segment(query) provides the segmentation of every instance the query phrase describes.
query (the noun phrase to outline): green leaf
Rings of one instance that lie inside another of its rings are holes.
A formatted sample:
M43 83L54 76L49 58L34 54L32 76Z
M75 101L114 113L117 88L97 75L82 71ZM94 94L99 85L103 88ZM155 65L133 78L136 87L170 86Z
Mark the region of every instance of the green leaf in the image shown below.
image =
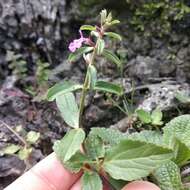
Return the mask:
M79 84L75 84L74 82L68 81L65 81L61 82L57 84L56 84L48 90L47 97L48 100L51 101L55 100L57 96L59 96L61 94L70 92L75 91L79 89L82 89L83 87L83 86Z
M95 31L96 29L97 28L91 25L84 25L80 27L80 30L84 30Z
M26 140L28 142L31 144L35 144L38 140L40 137L40 133L33 131L31 131L27 133Z
M104 34L109 37L116 39L120 41L122 40L122 38L119 34L112 32L105 32Z
M174 162L170 161L164 164L156 170L153 174L153 175L156 180L158 184L161 189L162 190L183 190L183 187L180 174L180 170L176 164Z
M152 119L150 113L142 109L140 109L136 110L136 112L138 117L141 121L142 122L145 124L147 124L151 123Z
M175 158L173 159L176 164L180 166L185 165L186 163L190 158L190 148L186 146L186 145L179 141L180 140L175 139L176 141L174 142L176 142L174 147L173 148L175 156Z
M101 55L103 52L105 47L105 43L103 39L99 38L98 37L97 44L97 55Z
M94 133L89 133L89 134L85 141L85 149L88 156L93 159L96 160L99 158L103 158L105 154L105 149L103 141L99 136L92 134Z
M67 161L80 149L81 145L85 138L85 132L80 128L76 129L73 129L68 132L61 140L55 142L53 148L58 158L64 163Z
M95 90L102 91L118 95L119 96L123 95L124 92L122 87L119 85L104 81L97 81L95 86L94 89Z
M162 111L160 109L156 109L152 112L151 116L152 120L152 124L155 125L161 125L164 123L162 121L163 115Z
M122 140L127 138L127 135L122 133L119 131L115 129L105 128L101 128L95 127L97 128L91 128L91 130L90 134L92 134L96 136L98 136L102 139L105 144L108 144L113 145L117 144Z
M104 49L103 54L104 57L111 62L117 65L119 69L120 68L122 67L122 63L120 59L112 52L110 50Z
M97 79L97 71L95 67L95 66L90 64L88 67L88 72L89 80L90 86L89 84L90 89L93 89L95 86Z
M121 22L118 20L114 20L109 24L112 25L119 24Z
M189 103L190 103L190 97L184 94L178 92L178 93L175 94L175 98L182 103L186 104Z
M173 145L173 140L174 138L178 139L181 143L185 144L186 146L190 148L190 115L183 115L178 117L177 117L172 120L163 128L164 132L164 142L170 146L172 147Z
M125 139L127 140L123 140L118 144L109 149L105 157L104 163L103 165L103 169L110 174L110 176L114 178L115 179L120 179L128 181L136 180L137 179L148 176L151 172L157 168L162 164L166 162L171 159L173 155L171 150L149 143L142 142L133 140L129 140Z
M114 190L122 190L125 185L126 185L126 181L122 180L116 180L112 178L109 176L108 177L109 182L114 188Z
M82 190L102 190L103 188L103 187L101 179L97 173L93 172L84 172L84 173L82 177Z
M76 102L74 94L69 92L70 93L65 93L60 95L56 97L56 101L57 107L58 107L65 122L70 126L74 128L78 128L79 126L79 111L78 106Z
M141 141L142 142L150 143L156 145L164 147L165 146L166 149L167 147L168 146L164 145L163 140L163 137L161 133L156 131L144 130L140 132L141 133L136 132L129 135L128 134L128 139Z
M80 56L81 56L85 53L87 53L93 50L93 47L82 47L78 49L75 51L76 52L70 54L68 58L69 61L72 62L73 62L80 58Z
M101 24L104 24L106 20L107 16L107 10L105 9L100 12L101 20Z
M20 150L22 148L20 146L12 144L9 145L3 149L2 153L5 154L10 154L10 155L14 154Z
M177 117L170 121L163 129L164 133L163 138L164 136L164 143L174 150L175 152L175 162L180 165L185 163L186 161L190 159L190 115L184 115Z
M28 158L32 152L32 148L24 148L20 150L17 155L18 155L18 156L21 160L25 160L28 159Z
M88 165L91 161L88 157L80 152L76 152L67 162L64 162L64 167L66 168L70 171L76 173L78 173L84 165L88 163Z

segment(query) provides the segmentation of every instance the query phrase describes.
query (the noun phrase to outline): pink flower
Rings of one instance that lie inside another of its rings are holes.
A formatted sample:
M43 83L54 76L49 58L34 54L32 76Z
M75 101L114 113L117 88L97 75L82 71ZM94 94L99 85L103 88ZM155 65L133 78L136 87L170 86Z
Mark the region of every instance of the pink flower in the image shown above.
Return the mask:
M78 39L73 40L69 45L69 49L71 52L75 52L76 50L77 49L81 47L83 42L87 42L88 40L88 38L84 38L82 33L83 32L79 30L80 36L80 38Z

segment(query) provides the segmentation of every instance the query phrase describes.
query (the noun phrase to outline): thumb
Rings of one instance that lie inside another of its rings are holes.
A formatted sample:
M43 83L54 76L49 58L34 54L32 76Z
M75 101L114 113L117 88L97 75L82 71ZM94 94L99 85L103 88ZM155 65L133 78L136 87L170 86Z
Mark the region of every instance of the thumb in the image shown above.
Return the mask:
M160 190L160 188L154 184L146 181L136 181L132 182L125 186L122 190Z

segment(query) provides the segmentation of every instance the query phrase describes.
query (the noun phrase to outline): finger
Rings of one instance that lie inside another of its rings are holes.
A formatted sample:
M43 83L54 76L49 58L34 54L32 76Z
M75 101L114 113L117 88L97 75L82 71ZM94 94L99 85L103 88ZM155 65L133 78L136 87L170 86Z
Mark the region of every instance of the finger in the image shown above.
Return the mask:
M5 189L6 190L16 190L14 189L24 190L69 190L71 187L77 180L80 176L80 174L73 174L66 170L62 165L57 159L54 153L53 153L40 162L30 170L23 175Z
M152 183L145 181L135 181L133 182L132 182L125 186L122 190L159 190L161 189Z
M81 179L79 179L71 188L70 190L81 190L82 188L81 183Z

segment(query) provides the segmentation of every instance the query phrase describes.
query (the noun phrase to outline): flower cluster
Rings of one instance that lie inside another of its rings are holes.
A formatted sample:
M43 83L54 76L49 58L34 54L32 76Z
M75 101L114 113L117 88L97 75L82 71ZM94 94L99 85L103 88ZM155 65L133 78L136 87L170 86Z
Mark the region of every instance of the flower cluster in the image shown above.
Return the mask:
M81 30L79 30L80 36L80 38L78 39L73 40L69 45L69 49L71 52L75 52L76 50L77 49L81 47L83 43L88 42L89 39L88 38L84 38L84 37Z

